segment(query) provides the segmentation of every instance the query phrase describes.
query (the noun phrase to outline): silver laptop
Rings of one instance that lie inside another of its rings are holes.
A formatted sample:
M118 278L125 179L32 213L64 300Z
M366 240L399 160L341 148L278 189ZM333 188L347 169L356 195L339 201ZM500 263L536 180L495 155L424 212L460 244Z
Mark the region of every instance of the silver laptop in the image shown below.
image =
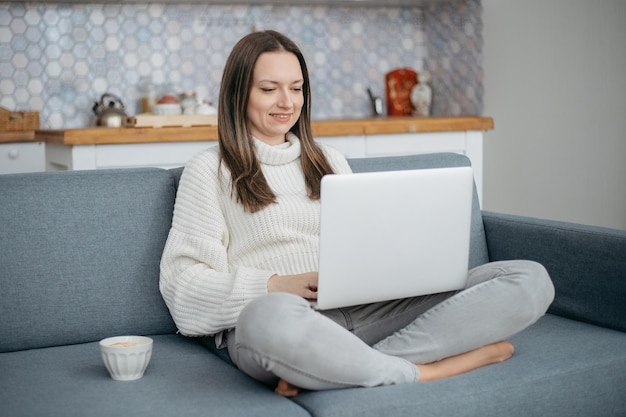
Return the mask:
M321 218L318 299L313 305L316 309L328 309L462 289L467 280L473 188L473 174L470 167L451 168L392 171L343 175L328 175L322 178L321 195Z

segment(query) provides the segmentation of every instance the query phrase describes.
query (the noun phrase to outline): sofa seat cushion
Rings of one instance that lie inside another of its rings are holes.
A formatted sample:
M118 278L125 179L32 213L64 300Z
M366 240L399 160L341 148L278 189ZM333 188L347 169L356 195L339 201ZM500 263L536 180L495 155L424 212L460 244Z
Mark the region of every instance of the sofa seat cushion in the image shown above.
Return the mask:
M393 415L430 416L479 416L483 417L572 416L626 416L626 410L626 333L590 325L548 314L537 323L511 339L516 349L513 358L501 364L487 367L456 377L435 382L371 388L302 393L294 400L317 417L363 417Z
M152 358L143 378L135 381L121 382L112 380L101 360L98 343L90 343L5 353L0 354L0 402L3 415L14 417L61 416L67 417L130 416L166 417L205 416L308 416L307 412L291 401L277 395L269 388L249 378L217 357L195 340L178 335L151 336L154 341Z

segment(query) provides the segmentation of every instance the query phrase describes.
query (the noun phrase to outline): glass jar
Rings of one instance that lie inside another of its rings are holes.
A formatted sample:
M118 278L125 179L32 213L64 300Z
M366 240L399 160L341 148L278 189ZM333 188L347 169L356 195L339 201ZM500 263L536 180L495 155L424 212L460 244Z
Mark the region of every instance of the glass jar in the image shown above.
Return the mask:
M144 78L143 77L139 87L140 97L140 108L142 113L152 113L154 106L157 102L157 90L156 86L151 79Z

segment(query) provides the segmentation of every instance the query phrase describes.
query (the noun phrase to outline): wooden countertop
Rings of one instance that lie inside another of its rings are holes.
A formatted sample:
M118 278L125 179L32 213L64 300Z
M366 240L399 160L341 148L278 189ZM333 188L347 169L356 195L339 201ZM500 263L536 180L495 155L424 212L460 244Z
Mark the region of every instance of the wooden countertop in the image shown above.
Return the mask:
M34 130L30 131L5 132L0 132L0 143L7 143L30 142L35 142L35 131Z
M373 118L365 119L312 121L312 128L314 136L345 136L352 135L414 133L421 132L476 131L490 130L494 128L494 123L492 117L468 117L429 117L425 118L407 117ZM35 130L35 140L64 145L115 144L136 143L203 141L210 141L217 140L217 126L196 126L192 127L168 127L154 128L148 127L132 128L107 128L99 127L78 129L56 130Z

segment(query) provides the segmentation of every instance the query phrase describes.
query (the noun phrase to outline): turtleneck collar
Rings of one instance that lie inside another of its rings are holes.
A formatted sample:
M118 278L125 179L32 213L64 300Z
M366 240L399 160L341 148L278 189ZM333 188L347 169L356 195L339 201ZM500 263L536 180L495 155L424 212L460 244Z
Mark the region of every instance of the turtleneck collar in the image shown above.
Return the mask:
M278 145L270 145L253 137L256 148L258 158L262 164L273 165L283 165L292 162L300 157L301 153L301 146L299 138L291 132L288 132L286 136L286 142Z

